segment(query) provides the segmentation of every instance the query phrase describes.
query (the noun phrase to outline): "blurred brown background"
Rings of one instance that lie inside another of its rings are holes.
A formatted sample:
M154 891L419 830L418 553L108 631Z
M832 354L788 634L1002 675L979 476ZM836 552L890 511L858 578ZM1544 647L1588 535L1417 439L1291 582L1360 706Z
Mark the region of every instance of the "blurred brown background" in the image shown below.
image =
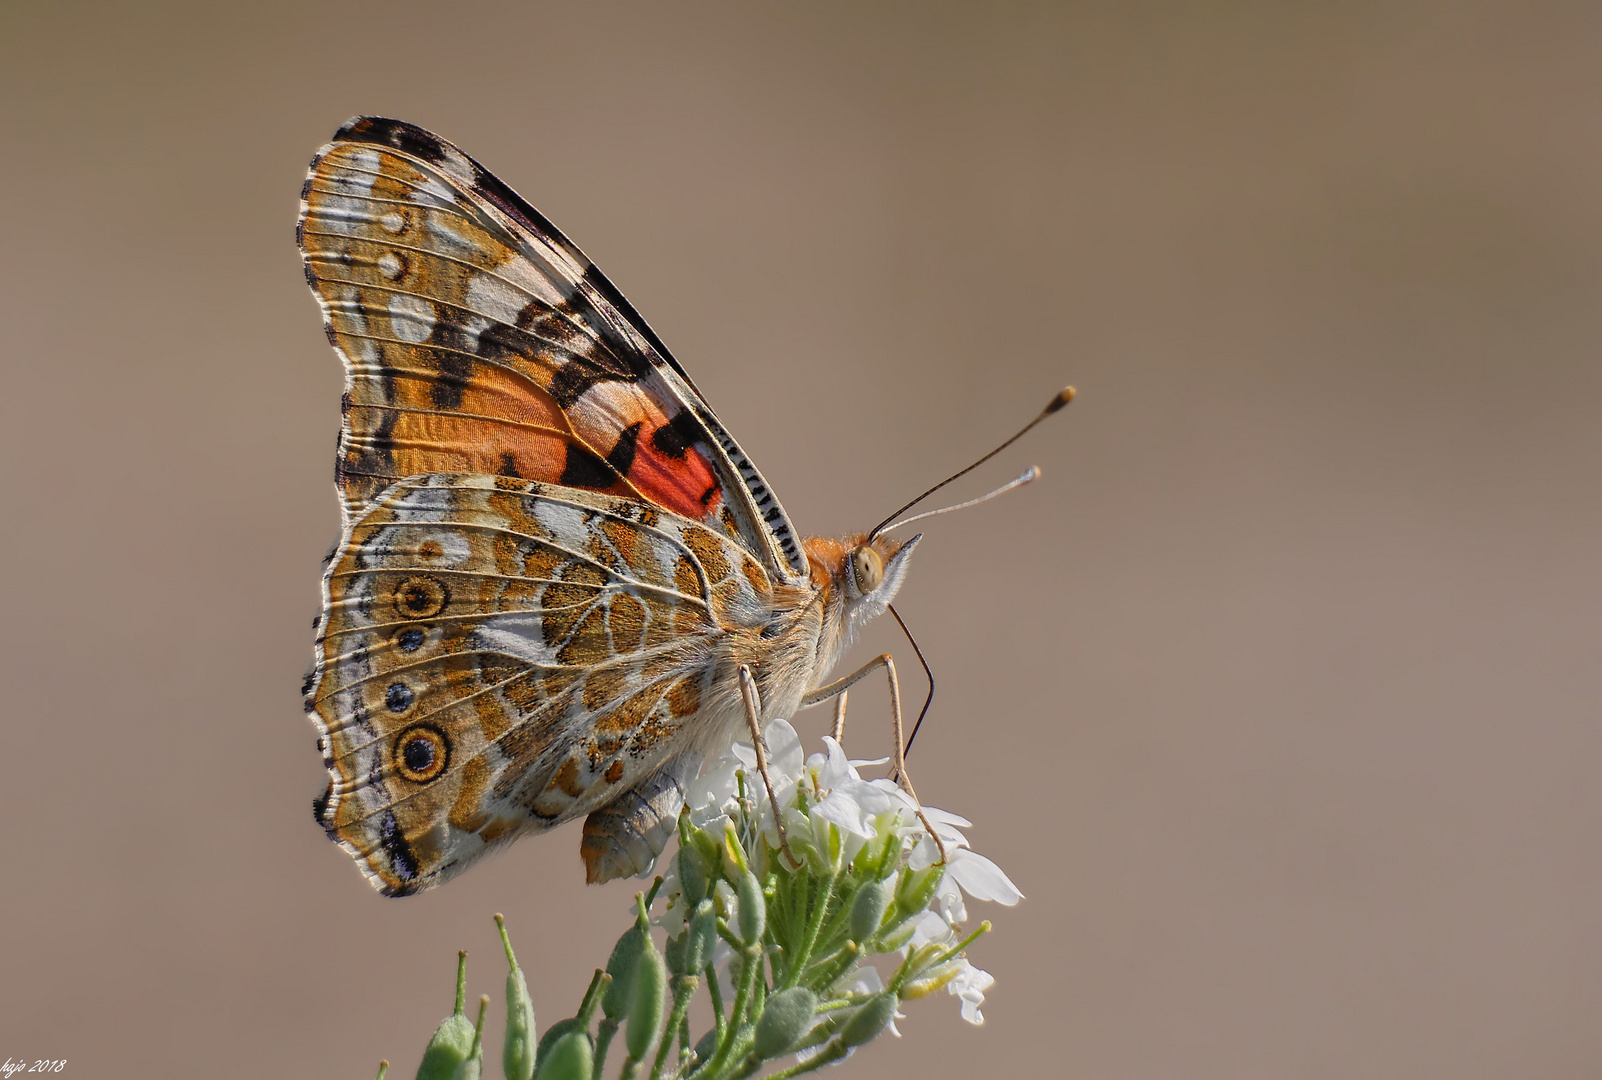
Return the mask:
M0 892L0 1057L68 1058L67 1076L368 1077L384 1055L406 1076L449 1001L455 949L471 949L471 991L500 994L492 911L507 912L546 1024L564 1015L624 924L633 883L585 890L574 828L523 843L436 893L383 901L310 819L323 772L296 691L310 656L320 557L338 532L331 472L340 379L291 241L298 191L309 157L349 114L377 111L434 128L500 173L587 249L673 347L809 533L860 528L1013 428L1069 381L1082 398L961 493L1039 461L1044 481L999 503L931 523L901 605L937 669L943 690L913 760L924 798L974 818L973 838L1028 894L974 951L998 981L977 1031L944 995L911 1007L903 1041L876 1043L839 1074L1119 1078L1580 1077L1602 1074L1598 528L1602 311L1602 9L1590 4L581 5L577 4L4 5L0 10L4 507L4 877ZM881 624L856 653L893 648L922 696L906 644ZM884 715L882 690L852 696L858 719ZM885 731L863 720L856 750L883 752Z

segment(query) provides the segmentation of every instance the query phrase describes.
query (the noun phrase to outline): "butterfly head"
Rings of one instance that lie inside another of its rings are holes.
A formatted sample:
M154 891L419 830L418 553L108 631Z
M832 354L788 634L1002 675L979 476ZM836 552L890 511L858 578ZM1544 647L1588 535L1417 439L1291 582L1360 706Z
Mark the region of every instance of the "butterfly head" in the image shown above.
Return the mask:
M903 541L884 535L870 538L863 534L849 535L841 539L809 538L805 545L812 567L814 584L824 592L827 604L838 612L840 625L849 640L868 621L883 613L894 599L906 576L912 552L922 538L921 533Z
M894 598L906 574L911 552L922 537L920 533L903 542L882 535L871 540L864 537L849 537L844 545L847 553L843 561L842 586L850 611L853 604L862 612L860 618L867 619L880 614Z

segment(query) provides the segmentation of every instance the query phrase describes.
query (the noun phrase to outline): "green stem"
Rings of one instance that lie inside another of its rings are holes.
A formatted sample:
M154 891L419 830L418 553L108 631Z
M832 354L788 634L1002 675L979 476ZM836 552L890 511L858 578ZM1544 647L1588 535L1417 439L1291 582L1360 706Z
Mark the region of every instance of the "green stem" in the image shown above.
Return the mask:
M694 976L675 976L674 981L674 995L671 1013L663 1032L650 1075L650 1080L659 1080L671 1047L674 1034L682 1024L691 998L700 981Z
M957 955L983 934L993 928L987 919L972 933L951 947L928 958L915 966L917 971L926 971L946 962ZM912 962L916 954L915 950L909 952L907 957L892 978L887 988L898 992L914 975L914 966Z
M741 1040L741 1030L753 994L756 977L762 962L760 953L753 950L742 952L742 960L740 981L729 1022L718 1042L717 1048L705 1067L693 1075L717 1076L731 1056L731 1051Z
M841 949L820 961L809 970L803 980L809 986L817 988L829 988L844 975L858 959L861 949L853 942L847 941Z
M839 1060L846 1056L846 1048L837 1041L829 1044L823 1051L804 1062L799 1062L791 1066L768 1075L764 1080L783 1080L808 1073Z
M721 990L716 970L709 960L705 969L705 976L714 1013L714 1025L717 1032L714 1045L720 1045L724 1038L726 1022Z
M594 1010L601 1000L601 994L605 987L610 981L610 977L603 969L597 968L583 997L576 1016L582 1019L586 1029L594 1014Z
M794 957L783 988L789 988L798 985L815 947L833 895L838 875L833 870L826 880L815 909L811 913L807 926L807 935L800 950Z
M613 1039L620 1025L617 1021L610 1018L606 1018L601 1021L598 1029L593 1062L592 1076L598 1078L602 1076L604 1063L610 1043Z

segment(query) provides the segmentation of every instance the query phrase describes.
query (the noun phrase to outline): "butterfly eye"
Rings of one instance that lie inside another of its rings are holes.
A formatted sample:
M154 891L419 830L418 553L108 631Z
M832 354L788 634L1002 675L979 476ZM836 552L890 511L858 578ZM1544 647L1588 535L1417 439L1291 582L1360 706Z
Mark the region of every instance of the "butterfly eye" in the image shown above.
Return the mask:
M864 545L853 550L850 557L850 563L853 581L859 593L864 595L878 588L883 579L884 569L883 561L877 551L871 547Z
M447 757L447 746L444 736L433 727L417 727L404 732L397 742L397 764L402 775L408 780L419 783L428 782L443 773Z

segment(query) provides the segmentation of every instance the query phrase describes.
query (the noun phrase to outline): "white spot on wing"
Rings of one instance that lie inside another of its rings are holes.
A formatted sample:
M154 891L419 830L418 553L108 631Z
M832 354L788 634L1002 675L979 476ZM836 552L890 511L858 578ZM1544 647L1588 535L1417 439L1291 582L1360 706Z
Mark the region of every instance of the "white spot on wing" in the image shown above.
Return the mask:
M396 294L390 299L389 308L393 332L397 338L412 343L420 343L428 340L434 329L437 319L434 308L428 301L410 294Z
M467 307L507 325L516 325L519 314L526 302L526 297L504 279L487 273L477 273L469 279L466 295Z
M554 650L545 643L541 618L537 612L508 612L490 615L475 632L478 644L482 647L531 664L547 666L556 664Z
M559 542L580 543L588 536L584 526L584 512L576 507L543 499L536 502L534 508L534 516Z

